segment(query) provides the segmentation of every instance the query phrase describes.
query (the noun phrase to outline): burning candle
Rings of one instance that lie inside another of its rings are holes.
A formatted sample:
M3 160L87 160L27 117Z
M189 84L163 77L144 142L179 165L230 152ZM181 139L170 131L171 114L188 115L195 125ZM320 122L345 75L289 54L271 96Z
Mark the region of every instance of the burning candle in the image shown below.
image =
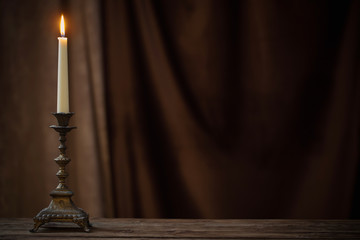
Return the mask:
M63 15L61 15L60 27L60 31L61 37L58 37L58 77L57 100L57 112L61 112L68 113L69 111L69 100L68 77L68 64L67 43L67 39L65 36L65 24Z

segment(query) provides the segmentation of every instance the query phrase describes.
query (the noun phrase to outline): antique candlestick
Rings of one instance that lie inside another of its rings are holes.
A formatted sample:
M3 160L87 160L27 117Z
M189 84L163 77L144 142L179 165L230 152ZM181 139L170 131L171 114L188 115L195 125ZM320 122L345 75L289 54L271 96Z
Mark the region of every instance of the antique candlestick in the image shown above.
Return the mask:
M52 113L57 118L58 126L52 124L50 127L57 131L60 135L59 142L60 140L60 146L58 147L60 151L60 155L54 159L59 166L59 171L55 174L59 179L59 183L57 187L49 194L52 198L50 205L46 208L42 210L33 218L34 222L34 227L30 232L36 232L39 228L42 225L49 222L73 222L77 224L84 229L85 232L89 232L91 226L89 222L89 218L87 213L83 210L75 206L75 205L71 199L71 196L73 196L73 192L66 186L65 180L68 176L68 174L65 170L65 166L70 162L70 158L67 157L65 153L66 149L65 140L66 142L66 134L77 127L68 126L69 121L74 113Z

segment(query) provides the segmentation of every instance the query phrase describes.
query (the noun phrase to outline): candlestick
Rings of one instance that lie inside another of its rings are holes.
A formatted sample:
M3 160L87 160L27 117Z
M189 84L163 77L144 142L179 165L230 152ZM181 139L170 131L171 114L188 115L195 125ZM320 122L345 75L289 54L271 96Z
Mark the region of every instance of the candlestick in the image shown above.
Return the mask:
M60 155L54 159L59 166L59 170L56 174L59 179L59 183L55 190L50 193L52 200L49 206L41 211L33 218L34 222L34 228L29 232L35 232L44 224L50 222L73 222L77 224L84 229L85 232L89 232L91 226L89 222L89 218L87 213L83 210L75 206L75 205L71 199L71 196L73 196L73 192L67 187L65 180L69 174L65 170L65 166L70 162L70 158L66 157L66 134L77 127L68 126L69 121L71 117L74 113L52 113L57 119L59 125L51 125L50 127L57 131L60 135L59 142L60 140L60 147L59 145Z
M69 111L69 100L68 77L68 64L67 43L67 39L65 36L65 23L63 15L61 17L60 25L60 29L61 37L58 37L58 78L57 101L57 112L61 112L68 113Z

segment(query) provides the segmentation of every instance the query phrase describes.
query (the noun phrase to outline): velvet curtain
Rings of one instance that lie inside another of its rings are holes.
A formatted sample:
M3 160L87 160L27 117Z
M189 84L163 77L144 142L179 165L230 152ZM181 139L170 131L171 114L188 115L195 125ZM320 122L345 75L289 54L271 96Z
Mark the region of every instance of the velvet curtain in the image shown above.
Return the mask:
M69 57L71 110L76 113L71 123L79 128L68 135L69 154L73 160L70 166L70 186L75 192L74 201L93 216L124 217L241 218L348 218L358 209L359 123L359 77L360 7L358 1L271 1L261 0L227 1L204 0L198 1L124 1L73 0L69 1L1 1L0 76L0 123L3 128L0 139L0 215L10 217L31 217L50 202L47 195L56 185L56 164L50 160L56 156L57 134L47 127L56 121L49 113L56 110L56 81L58 21L60 10L65 12L69 42Z

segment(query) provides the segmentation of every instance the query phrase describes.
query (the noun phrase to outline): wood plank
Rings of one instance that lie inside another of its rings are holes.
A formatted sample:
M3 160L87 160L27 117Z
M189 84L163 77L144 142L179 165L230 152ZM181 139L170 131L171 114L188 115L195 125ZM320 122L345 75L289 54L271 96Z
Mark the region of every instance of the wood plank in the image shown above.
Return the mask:
M57 239L66 237L68 239L102 239L100 238L113 239L119 238L126 239L147 239L151 238L174 239L264 239L360 239L360 220L207 220L185 219L90 219L94 227L91 233L84 233L76 225L57 223L51 223L40 229L38 233L29 233L28 230L32 228L32 219L0 219L0 239Z

